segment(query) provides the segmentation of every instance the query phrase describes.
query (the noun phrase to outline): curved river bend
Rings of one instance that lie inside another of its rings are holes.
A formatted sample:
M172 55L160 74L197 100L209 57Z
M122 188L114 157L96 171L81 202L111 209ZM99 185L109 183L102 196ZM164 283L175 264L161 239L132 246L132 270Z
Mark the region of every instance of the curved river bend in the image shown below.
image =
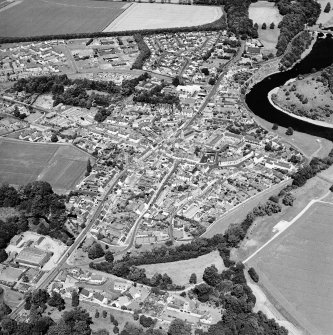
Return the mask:
M286 127L291 127L295 130L331 140L333 140L333 129L315 125L309 123L295 118L277 109L271 105L268 99L268 93L275 88L284 85L286 81L296 77L301 74L302 75L310 73L313 68L319 70L325 68L333 63L333 39L330 35L325 38L318 38L311 52L291 69L287 71L273 74L256 84L246 96L245 99L246 103L254 114L272 123L276 123L281 126Z

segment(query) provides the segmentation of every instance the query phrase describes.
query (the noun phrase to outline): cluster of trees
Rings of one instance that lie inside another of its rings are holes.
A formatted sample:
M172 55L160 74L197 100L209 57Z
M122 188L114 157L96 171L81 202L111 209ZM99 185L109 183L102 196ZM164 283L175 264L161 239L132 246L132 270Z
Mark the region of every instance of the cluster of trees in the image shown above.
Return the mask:
M324 11L325 13L329 13L331 9L331 5L330 2L328 2L325 7Z
M48 235L63 240L66 244L68 240L64 226L67 216L64 198L54 193L50 184L42 181L36 181L21 187L18 190L7 184L0 185L0 207L15 207L20 214L16 216L7 219L6 222L0 220L0 261L2 262L7 259L7 255L4 250L10 241L12 237L29 229L29 221L38 227L37 232L41 234Z
M80 308L75 308L70 311L65 311L59 321L55 322L48 316L43 316L40 306L30 310L29 322L18 322L9 318L4 319L1 323L1 330L2 334L11 335L29 335L33 334L46 335L91 335L91 326L92 322L91 318L87 312ZM40 296L44 300L45 297Z
M292 177L293 181L292 185L298 187L304 186L308 179L310 179L315 176L316 176L316 174L323 170L328 169L333 163L333 150L332 150L327 157L323 158L324 159L318 158L316 157L311 160L309 164L299 169Z
M193 289L193 293L197 296L199 301L208 301L222 307L224 311L221 321L211 326L207 332L200 331L195 333L203 335L239 334L262 334L269 335L277 334L284 335L289 334L284 327L280 327L273 319L268 319L262 312L254 313L253 308L256 302L256 299L251 289L246 283L246 279L244 273L244 265L239 262L220 274L214 265L205 269L203 276L205 283L198 285Z
M304 24L312 25L315 24L321 12L320 5L316 0L298 0L294 1L288 0L277 0L277 6L281 15L283 15L283 20L279 23L280 33L277 45L277 56L282 55L286 50L289 43L293 38L295 36L304 29Z
M71 80L65 75L58 75L31 77L27 79L23 78L17 81L12 88L16 91L24 91L30 94L39 93L37 94L52 93L54 101L53 105L55 106L61 103L68 105L77 106L90 109L93 106L101 106L95 115L95 120L102 123L112 112L110 104L115 103L124 97L127 97L133 94L137 85L142 81L146 80L150 77L148 73L145 73L135 78L123 81L121 85L117 85L112 81L107 82L84 79L79 79ZM167 101L177 100L176 98L167 96L157 96L154 100ZM94 91L104 92L108 94L98 94ZM89 95L87 91L93 91Z
M141 34L135 34L134 37L135 41L137 42L140 53L135 61L132 66L132 69L142 69L143 66L145 61L150 57L151 53L151 52L149 48L145 42Z
M120 261L115 262L111 263L107 261L96 263L91 262L89 266L94 269L105 272L110 273L119 277L125 278L129 280L156 288L164 290L183 290L185 286L180 286L173 283L172 279L165 273L164 274L156 273L150 278L146 277L146 272L144 268L139 268L131 264L131 262L127 260L126 255L125 258Z
M293 39L288 49L283 56L281 60L281 67L282 69L286 69L292 66L296 61L300 59L302 54L310 45L313 38L311 33L308 31L303 31Z
M333 64L326 68L321 72L321 76L320 78L323 83L328 85L330 89L330 90L333 94Z
M249 12L248 14L250 3L251 5L251 0L224 0L224 9L227 14L227 22L229 30L237 35L242 35L242 38L246 37L246 35L256 38L258 37L257 31L253 26L253 22L249 18Z
M163 85L159 86L157 86L148 92L149 91L144 91L136 94L134 95L133 100L134 102L138 102L154 104L162 104L179 105L180 103L179 97L178 95L162 93L161 90L163 89Z

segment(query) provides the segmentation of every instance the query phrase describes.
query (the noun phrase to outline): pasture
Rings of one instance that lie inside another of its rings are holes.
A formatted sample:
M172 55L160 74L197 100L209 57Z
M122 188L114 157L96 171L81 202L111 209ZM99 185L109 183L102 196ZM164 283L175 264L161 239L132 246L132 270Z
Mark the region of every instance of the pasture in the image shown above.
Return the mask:
M146 29L167 28L193 26L210 23L218 19L223 15L220 7L210 6L182 6L174 4L140 3L135 3L108 26L103 31L121 31L141 29Z
M92 32L101 31L107 26L131 4L121 2L116 2L89 0L24 0L15 6L6 8L0 12L0 36L12 37L33 36L57 34L75 33Z
M64 145L44 143L34 143L24 142L1 138L0 143L0 183L4 182L15 185L22 185L37 180L43 180L49 182L56 191L61 192L67 191L73 189L83 176L86 170L87 161L89 156L83 152L69 145Z
M175 262L162 263L145 265L139 266L140 268L144 268L146 271L147 277L152 277L155 273L159 273L163 274L166 273L170 276L174 284L183 285L188 286L190 277L193 272L197 275L197 281L199 282L203 281L202 276L206 267L214 264L220 273L225 268L221 257L218 251L214 251L206 255L200 256L197 258Z
M303 328L312 334L321 335L330 334L333 327L333 291L330 289L333 283L333 260L332 256L333 248L332 244L333 232L332 216L333 212L333 204L320 202L311 206L296 222L249 261L248 265L254 267L259 275L261 284L278 307L285 311Z

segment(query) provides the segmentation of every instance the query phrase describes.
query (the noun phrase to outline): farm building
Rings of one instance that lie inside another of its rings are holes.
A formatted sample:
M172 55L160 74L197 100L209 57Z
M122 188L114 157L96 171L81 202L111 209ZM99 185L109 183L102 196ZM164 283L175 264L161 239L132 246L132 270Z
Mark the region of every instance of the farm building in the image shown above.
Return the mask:
M51 255L51 254L42 250L32 247L27 247L22 250L18 255L15 260L19 265L37 267L42 267L49 259Z

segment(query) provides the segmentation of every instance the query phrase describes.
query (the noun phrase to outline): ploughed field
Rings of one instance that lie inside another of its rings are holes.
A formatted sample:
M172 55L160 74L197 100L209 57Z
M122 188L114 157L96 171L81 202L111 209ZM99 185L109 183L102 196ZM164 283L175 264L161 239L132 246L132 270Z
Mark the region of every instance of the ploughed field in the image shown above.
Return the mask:
M56 191L67 191L73 189L85 174L87 163L89 155L69 145L65 145L41 143L35 143L23 142L6 139L0 139L0 183L7 183L15 185L22 185L37 180L41 180L49 182Z
M299 218L296 222L249 261L249 265L254 267L258 272L261 284L276 306L285 312L301 326L311 334L322 335L332 334L333 325L333 292L332 288L333 282L333 246L332 242L333 236L333 204L320 202L312 205L304 215Z
M6 8L0 11L0 36L11 37L34 36L58 34L93 32L101 31L107 26L130 5L126 3L122 2L87 0L23 0L22 2L14 6Z

